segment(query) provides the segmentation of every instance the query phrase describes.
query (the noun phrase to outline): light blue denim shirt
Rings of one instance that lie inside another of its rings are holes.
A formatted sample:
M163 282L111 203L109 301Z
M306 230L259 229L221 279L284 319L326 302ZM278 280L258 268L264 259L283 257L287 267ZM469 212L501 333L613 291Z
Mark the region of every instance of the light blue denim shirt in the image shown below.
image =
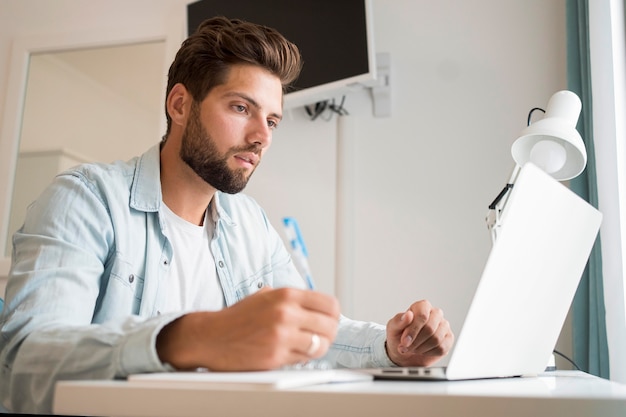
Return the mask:
M13 237L12 263L5 299L6 305L0 317L0 399L6 408L15 412L50 413L55 382L59 380L123 378L132 373L168 371L172 369L160 361L155 348L156 336L163 327L184 313L159 314L165 303L165 284L173 253L162 218L161 205L159 146L154 146L143 155L129 161L110 164L87 164L60 174L29 208L24 225ZM232 195L217 193L211 205L216 226L211 248L226 302L229 306L267 285L274 287L305 287L283 243L258 204L243 194ZM385 331L382 325L351 320L342 316L337 337L325 358L338 367L391 366L384 347Z

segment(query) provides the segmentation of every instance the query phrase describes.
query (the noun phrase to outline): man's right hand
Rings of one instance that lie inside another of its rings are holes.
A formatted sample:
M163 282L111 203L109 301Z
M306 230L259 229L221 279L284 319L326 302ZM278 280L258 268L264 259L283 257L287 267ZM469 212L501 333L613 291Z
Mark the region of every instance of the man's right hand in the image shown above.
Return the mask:
M160 359L178 369L190 369L202 367L215 371L240 371L267 370L298 363L321 357L326 353L336 335L340 313L339 302L333 297L319 292L289 288L264 289L221 311L188 313L162 329L157 338L156 347ZM316 350L313 339L318 337L320 343Z

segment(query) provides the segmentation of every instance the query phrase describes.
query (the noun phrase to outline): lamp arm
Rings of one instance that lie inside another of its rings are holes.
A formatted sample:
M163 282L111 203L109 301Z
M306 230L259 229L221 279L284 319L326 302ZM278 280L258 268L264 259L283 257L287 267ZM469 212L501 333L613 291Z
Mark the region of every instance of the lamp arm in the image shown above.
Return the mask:
M495 210L498 205L508 192L509 190L513 188L513 184L511 183L507 183L501 191L494 200L488 207L491 210Z
M501 217L507 202L510 195L510 191L513 187L521 168L520 166L516 164L513 169L509 180L504 187L488 207L488 212L486 218L486 222L492 238L492 244L495 244L498 232L501 225Z

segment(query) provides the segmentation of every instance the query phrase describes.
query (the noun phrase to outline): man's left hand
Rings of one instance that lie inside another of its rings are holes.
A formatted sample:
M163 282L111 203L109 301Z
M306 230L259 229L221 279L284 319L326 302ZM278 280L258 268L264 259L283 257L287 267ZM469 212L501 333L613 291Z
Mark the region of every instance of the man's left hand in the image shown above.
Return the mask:
M387 324L387 336L386 347L389 358L398 366L428 366L433 364L449 353L454 341L454 336L451 330L449 323L444 317L442 309L433 307L426 299L412 304L408 310L393 317Z

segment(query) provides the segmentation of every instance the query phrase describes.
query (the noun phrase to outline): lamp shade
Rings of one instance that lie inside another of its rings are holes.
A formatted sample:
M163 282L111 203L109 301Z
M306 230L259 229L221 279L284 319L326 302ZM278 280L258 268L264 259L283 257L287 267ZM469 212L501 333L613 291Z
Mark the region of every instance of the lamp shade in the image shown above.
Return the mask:
M556 93L550 98L544 117L540 120L531 124L521 132L520 136L514 143L511 150L512 156L519 167L530 161L545 171L557 180L562 181L576 177L583 171L586 165L587 157L585 146L576 126L581 109L581 102L577 95L570 91L564 90Z

